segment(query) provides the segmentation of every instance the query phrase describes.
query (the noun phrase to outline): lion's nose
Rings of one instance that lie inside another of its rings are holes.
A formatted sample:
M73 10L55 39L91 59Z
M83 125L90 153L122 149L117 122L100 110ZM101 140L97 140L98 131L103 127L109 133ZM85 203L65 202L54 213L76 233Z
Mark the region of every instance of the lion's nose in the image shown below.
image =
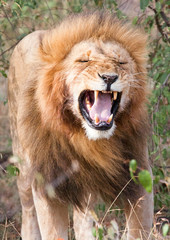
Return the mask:
M110 85L114 83L118 78L118 75L114 74L115 75L111 74L113 75L102 74L104 75L101 75L101 77L104 81L105 83Z

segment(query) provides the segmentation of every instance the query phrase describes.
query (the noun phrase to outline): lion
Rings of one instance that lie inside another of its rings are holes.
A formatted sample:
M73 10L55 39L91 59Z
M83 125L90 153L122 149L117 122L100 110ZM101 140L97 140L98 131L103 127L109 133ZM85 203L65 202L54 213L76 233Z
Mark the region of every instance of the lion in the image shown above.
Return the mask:
M72 203L74 210L74 232L77 240L93 240L92 228L94 224L91 214L92 208L98 198L103 199L107 204L115 202L124 208L127 222L127 240L141 238L146 240L152 227L153 209L153 195L145 192L143 188L132 181L129 170L129 161L135 158L139 169L145 169L151 172L147 151L148 121L146 104L147 100L147 73L146 69L147 55L146 46L147 40L146 36L142 31L131 26L127 23L122 22L110 13L106 11L98 11L91 13L81 13L67 18L51 30L38 30L26 36L15 48L10 61L9 78L9 113L11 125L11 132L13 143L13 152L19 159L17 165L20 171L17 182L22 208L22 223L21 234L23 240L55 240L59 238L68 239L68 205Z

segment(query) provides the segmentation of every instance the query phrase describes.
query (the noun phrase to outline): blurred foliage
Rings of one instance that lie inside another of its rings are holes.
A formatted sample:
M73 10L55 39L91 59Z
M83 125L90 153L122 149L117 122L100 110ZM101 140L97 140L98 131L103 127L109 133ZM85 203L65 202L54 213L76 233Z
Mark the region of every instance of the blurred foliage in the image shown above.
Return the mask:
M117 15L121 19L127 19L132 22L133 25L142 26L148 35L149 43L148 79L151 90L148 107L149 111L150 122L152 130L151 135L151 142L149 145L149 153L150 159L153 163L153 167L155 199L155 210L165 209L169 210L170 202L168 188L170 181L169 173L170 165L170 161L169 138L170 134L169 127L170 123L168 117L170 114L170 105L169 82L170 70L169 66L170 60L170 51L168 35L170 24L168 16L168 8L170 1L164 0L139 0L139 10L134 18L127 16L122 7L129 1L115 0L62 0L0 0L0 75L6 78L9 65L9 58L14 47L24 36L33 31L40 29L45 29L53 27L66 16L71 13L76 13L89 9L102 8L109 9L112 13ZM99 240L103 238L103 229L102 227L97 230L99 231L94 230L94 235L98 235ZM14 175L18 173L15 168L9 168L8 171ZM163 233L164 236L168 234L167 225L164 226ZM132 173L136 167L134 161L132 164ZM100 208L105 209L101 205Z
M6 169L7 173L11 176L18 176L19 174L19 170L16 166L10 165L8 165Z
M140 170L138 174L136 175L138 176L133 175L136 173L137 168L137 164L136 160L132 159L130 162L129 167L130 175L133 180L136 184L141 184L149 194L150 193L152 192L152 179L151 175L148 170Z

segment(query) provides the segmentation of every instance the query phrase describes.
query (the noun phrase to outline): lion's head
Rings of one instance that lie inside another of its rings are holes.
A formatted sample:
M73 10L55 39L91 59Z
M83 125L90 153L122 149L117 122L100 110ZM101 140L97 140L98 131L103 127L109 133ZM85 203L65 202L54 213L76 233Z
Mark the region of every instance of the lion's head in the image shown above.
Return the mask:
M87 40L79 43L74 46L64 62L70 71L67 71L66 83L69 88L70 96L72 96L72 110L75 116L79 117L89 139L108 138L112 135L116 126L115 121L117 114L123 110L130 101L129 96L130 86L133 84L135 71L135 64L129 53L118 43L109 41L104 42L99 40Z
M44 81L39 81L37 93L37 99L42 99L39 104L42 114L42 120L47 123L56 126L58 122L62 121L69 128L77 130L83 127L88 138L95 140L112 136L116 128L119 117L124 112L132 112L132 108L140 107L145 98L145 81L146 71L144 65L146 61L146 50L145 52L146 39L144 35L138 30L130 28L127 24L123 24L107 12L103 13L98 12L91 14L76 16L71 19L67 19L55 29L50 31L42 36L40 53L44 63L43 71L44 77Z

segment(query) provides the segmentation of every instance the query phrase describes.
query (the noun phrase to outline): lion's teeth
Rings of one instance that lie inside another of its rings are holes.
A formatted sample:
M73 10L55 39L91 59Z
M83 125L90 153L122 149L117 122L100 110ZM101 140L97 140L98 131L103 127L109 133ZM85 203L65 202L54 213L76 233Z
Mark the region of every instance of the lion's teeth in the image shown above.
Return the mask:
M95 124L99 124L100 121L98 116L99 115L95 114Z
M85 100L86 106L89 112L91 109L91 105L89 99L88 100L87 96Z
M91 109L91 108L90 104L85 105L87 106L88 111L92 110Z
M112 113L107 121L107 123L110 123L111 122L113 118L113 114Z
M97 91L94 91L95 95L95 101L96 103L99 93L99 91L95 90Z
M118 99L117 98L117 92L114 92L114 100Z
M87 96L85 100L87 105L91 103L90 102L88 98L87 99Z

